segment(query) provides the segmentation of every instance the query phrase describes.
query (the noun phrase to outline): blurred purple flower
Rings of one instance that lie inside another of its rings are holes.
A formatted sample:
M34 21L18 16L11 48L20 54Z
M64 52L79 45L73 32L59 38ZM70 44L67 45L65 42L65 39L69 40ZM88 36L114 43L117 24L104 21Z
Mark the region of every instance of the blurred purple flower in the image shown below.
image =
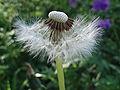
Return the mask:
M111 27L111 23L109 19L104 19L106 20L101 20L101 21L98 26L104 29L110 28Z
M77 6L76 2L74 1L76 0L69 0L69 4L70 4L72 8L76 8Z
M93 10L97 11L100 12L98 11L103 11L109 8L110 4L110 1L108 0L95 0L91 5Z

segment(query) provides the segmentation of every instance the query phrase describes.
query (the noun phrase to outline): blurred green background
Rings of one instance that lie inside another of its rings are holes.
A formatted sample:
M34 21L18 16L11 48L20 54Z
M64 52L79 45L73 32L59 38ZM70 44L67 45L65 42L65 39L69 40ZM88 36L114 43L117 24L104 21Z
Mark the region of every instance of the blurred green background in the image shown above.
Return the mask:
M0 0L0 90L54 90L58 90L57 76L55 71L56 71L54 63L52 64L47 62L46 58L34 58L26 52L19 43L15 41L15 38L13 24L14 23L16 19L21 18L26 21L31 19L32 20L42 18L47 18L47 15L50 11L55 10L59 10L65 12L69 17L73 18L77 15L79 14L84 15L94 15L99 16L104 19L106 18L110 19L111 23L111 27L107 29L104 29L105 33L104 31L103 39L98 48L97 53L94 53L94 56L90 58L86 61L73 63L68 66L64 69L65 74L65 78L66 90L120 90L120 27L119 29L120 21L120 0L111 0L109 9L106 10L102 12L97 12L93 10L91 10L91 3L95 0L75 0L74 4L76 4L76 7L72 7L68 0ZM32 78L33 77L28 76L27 71L25 64L27 61L32 67L37 75L37 79L36 77ZM37 89L37 85L42 85L44 89ZM38 81L42 83L39 83L35 80L40 80ZM31 87L35 87L36 89L32 89Z

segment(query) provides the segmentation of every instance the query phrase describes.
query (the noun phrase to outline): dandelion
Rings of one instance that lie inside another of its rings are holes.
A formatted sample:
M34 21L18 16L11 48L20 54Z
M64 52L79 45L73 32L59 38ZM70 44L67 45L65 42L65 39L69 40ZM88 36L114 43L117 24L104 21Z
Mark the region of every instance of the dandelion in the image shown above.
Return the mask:
M79 17L75 19L72 19L67 16L64 12L55 11L51 11L48 16L49 16L49 18L45 20L40 20L36 22L33 23L35 24L28 24L23 21L17 21L19 22L15 23L16 31L16 38L18 41L22 41L24 44L24 48L27 48L30 53L35 55L35 56L39 55L42 51L45 51L45 55L46 54L49 56L48 61L50 61L50 62L55 60L58 74L58 77L60 90L65 90L64 81L64 76L63 72L62 63L72 61L76 60L74 59L76 58L80 58L81 60L86 57L91 56L92 53L96 47L100 39L101 34L101 28L98 27L99 18L94 18L90 21L88 21L86 17Z

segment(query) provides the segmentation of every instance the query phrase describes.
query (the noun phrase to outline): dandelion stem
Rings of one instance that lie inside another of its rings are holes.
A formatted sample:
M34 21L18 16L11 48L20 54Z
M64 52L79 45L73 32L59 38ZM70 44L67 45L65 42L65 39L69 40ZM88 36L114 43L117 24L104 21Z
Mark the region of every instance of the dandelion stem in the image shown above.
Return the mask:
M61 90L65 90L64 77L63 69L62 62L61 58L59 57L57 57L56 60L56 65L58 77L59 85L59 89Z

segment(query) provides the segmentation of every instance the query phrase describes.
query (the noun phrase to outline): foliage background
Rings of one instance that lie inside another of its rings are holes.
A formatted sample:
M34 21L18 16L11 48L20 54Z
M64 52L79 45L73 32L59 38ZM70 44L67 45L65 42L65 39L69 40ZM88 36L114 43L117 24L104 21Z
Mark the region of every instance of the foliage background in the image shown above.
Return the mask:
M66 13L71 17L75 17L77 14L88 15L88 14L93 15L99 16L102 18L109 18L111 21L112 25L110 29L105 29L105 32L103 36L103 40L100 45L98 50L97 53L94 53L94 57L88 59L90 59L90 60L82 62L77 62L72 64L68 67L64 69L66 82L65 81L66 86L66 90L120 90L120 31L119 27L120 23L120 1L118 0L111 0L110 3L110 8L107 10L103 12L96 12L92 11L90 5L93 1L94 0L76 0L77 6L76 8L72 8L69 3L68 0L0 0L0 90L28 90L30 87L28 77L26 73L26 70L25 63L28 62L31 64L35 72L38 73L42 74L42 76L38 77L41 82L45 87L46 89L44 90L58 90L57 77L55 71L55 67L54 63L50 64L46 62L45 58L33 58L23 49L22 48L19 43L15 41L14 30L13 24L17 18L21 18L26 21L32 18L32 21L35 17L37 19L42 17L43 18L47 18L47 14L51 11L54 10L58 10L62 11Z

